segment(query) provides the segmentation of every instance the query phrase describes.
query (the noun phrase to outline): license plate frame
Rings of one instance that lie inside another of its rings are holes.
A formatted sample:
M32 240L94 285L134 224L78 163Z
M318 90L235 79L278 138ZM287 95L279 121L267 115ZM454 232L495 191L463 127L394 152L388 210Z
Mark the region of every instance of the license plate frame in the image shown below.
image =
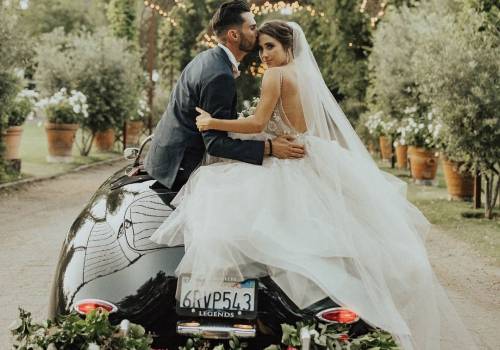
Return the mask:
M237 288L231 288L229 284L237 284L247 290L251 290L253 293L253 310L215 308L199 307L203 305L196 304L192 305L186 305L187 302L191 303L193 298L185 302L183 307L182 303L185 295L183 288L186 282L186 279L190 280L190 275L180 275L177 283L180 283L178 290L178 298L176 298L176 313L181 316L217 318L228 318L253 320L257 318L258 302L258 280L254 279L250 279L240 282L227 281L228 286L224 291L232 290L236 293ZM214 293L225 293L219 290L211 293L211 298L215 298ZM234 299L234 294L230 296Z

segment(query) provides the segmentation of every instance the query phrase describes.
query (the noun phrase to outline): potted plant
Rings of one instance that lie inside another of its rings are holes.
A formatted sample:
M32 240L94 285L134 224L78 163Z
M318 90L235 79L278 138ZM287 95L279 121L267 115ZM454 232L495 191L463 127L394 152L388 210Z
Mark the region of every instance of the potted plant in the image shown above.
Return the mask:
M132 114L129 118L127 122L126 130L127 134L126 141L127 139L127 146L135 146L139 144L142 131L144 127L144 123L143 120L146 115L150 110L144 97L138 100L137 112Z
M387 161L391 159L392 155L391 143L390 136L386 132L386 121L384 121L383 114L380 110L367 118L365 125L368 128L369 132L373 137L378 138L381 155L382 160L386 160Z
M362 140L366 146L369 152L372 156L377 154L378 150L378 142L372 134L367 126L368 121L372 114L367 113L363 113L356 124L356 132Z
M465 162L454 161L444 154L443 153L442 161L443 171L448 192L449 200L463 200L468 201L472 200L474 193L474 179L471 173L463 166Z
M406 126L405 124L406 120L402 120L399 124L396 133L394 144L396 156L396 163L398 169L408 169L408 146L406 136Z
M3 136L5 145L4 159L9 160L20 159L19 149L20 149L21 140L23 129L22 127L27 117L32 111L35 104L38 94L32 90L25 89L18 93L8 110L8 117L7 128Z
M99 152L104 152L112 150L115 140L115 130L111 127L104 130L102 130L96 131L94 139L94 144Z
M408 145L408 154L410 161L411 174L417 184L432 184L436 176L438 164L438 153L436 150L436 140L442 126L439 122L435 120L433 110L426 113L419 110L416 106L405 108L405 114L409 116L405 120L405 131L406 141Z
M51 97L43 99L38 102L38 106L44 111L46 119L45 129L47 135L49 156L46 158L50 162L68 162L72 161L72 149L77 131L80 122L88 117L88 110L87 99L85 95L78 91L72 89L69 95L66 88L62 88Z

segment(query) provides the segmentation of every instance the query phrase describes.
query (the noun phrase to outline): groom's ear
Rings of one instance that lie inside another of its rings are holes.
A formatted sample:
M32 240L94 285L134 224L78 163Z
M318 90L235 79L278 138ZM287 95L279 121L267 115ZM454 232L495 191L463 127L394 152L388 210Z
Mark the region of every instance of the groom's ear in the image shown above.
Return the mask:
M233 41L237 41L239 37L239 31L233 27L226 32L226 39L229 40L229 39Z

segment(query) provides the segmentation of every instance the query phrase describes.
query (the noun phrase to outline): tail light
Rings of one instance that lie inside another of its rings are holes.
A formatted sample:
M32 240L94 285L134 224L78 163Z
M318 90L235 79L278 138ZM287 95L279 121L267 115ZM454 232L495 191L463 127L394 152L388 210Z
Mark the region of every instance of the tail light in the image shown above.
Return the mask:
M359 317L356 313L346 308L333 308L324 310L316 314L317 318L327 323L331 323L350 324L358 321Z
M110 313L116 312L118 309L116 306L109 302L103 300L95 299L84 299L79 301L75 304L74 309L80 314L85 315L96 309L101 309L106 311Z

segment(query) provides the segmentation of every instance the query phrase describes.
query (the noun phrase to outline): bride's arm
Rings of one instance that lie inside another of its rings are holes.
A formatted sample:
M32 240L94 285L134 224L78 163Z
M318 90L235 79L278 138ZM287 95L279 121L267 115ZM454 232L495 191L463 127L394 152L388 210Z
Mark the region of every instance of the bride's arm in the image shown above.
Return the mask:
M212 118L211 115L198 107L197 110L200 114L197 118L197 125L200 131L213 130L218 130L237 133L245 133L250 134L263 132L273 112L279 97L280 91L280 73L278 69L271 68L265 72L262 83L261 96L254 115L244 118L233 120Z

